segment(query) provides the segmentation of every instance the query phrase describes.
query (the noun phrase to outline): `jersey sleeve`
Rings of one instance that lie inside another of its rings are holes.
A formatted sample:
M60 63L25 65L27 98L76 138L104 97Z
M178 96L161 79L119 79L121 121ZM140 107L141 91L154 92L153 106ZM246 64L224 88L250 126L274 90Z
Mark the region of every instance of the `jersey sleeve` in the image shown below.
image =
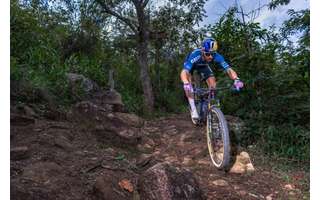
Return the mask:
M192 53L188 55L186 59L185 58L184 67L182 68L186 69L189 73L190 72L194 63L198 61L201 57L201 53L198 52L200 51L193 51Z
M214 60L214 62L218 63L222 69L226 70L231 67L230 66L228 63L227 63L222 55L218 53L215 53Z

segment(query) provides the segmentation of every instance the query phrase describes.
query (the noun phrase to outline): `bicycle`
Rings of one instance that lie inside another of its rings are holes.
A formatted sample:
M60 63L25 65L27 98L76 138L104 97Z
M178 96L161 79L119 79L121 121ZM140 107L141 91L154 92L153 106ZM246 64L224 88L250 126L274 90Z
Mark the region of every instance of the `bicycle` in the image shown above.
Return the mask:
M210 157L213 163L216 168L221 169L227 170L230 162L230 141L228 125L223 113L220 109L220 104L219 100L215 95L218 90L230 89L230 87L217 88L213 91L206 88L202 88L194 87L195 104L199 115L199 120L196 122L191 118L194 124L202 126L200 125L206 124L206 129L207 143Z

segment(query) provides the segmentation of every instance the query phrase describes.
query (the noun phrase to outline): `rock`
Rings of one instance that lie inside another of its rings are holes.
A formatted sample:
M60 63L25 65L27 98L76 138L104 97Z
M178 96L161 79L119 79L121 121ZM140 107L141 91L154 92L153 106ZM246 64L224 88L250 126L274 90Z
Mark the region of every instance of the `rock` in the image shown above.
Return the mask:
M100 143L109 144L120 147L127 147L128 145L132 146L136 146L140 144L141 140L141 136L139 130L132 128L126 128L121 126L117 127L114 127L116 126L110 124L110 126L106 127L105 126L102 130L100 129L93 130L94 135Z
M294 185L290 184L287 184L283 187L287 190L294 190L295 189Z
M248 163L246 166L246 171L250 173L255 171L255 169L252 164L253 163Z
M229 171L230 173L234 173L241 174L246 172L245 166L244 165L240 163L236 163L236 165L235 163Z
M15 114L11 113L10 116L10 121L11 125L16 125L25 126L36 123L34 118L28 116Z
M242 135L245 128L245 123L239 118L234 116L226 115L225 116L225 117L227 121L229 129L231 133L231 136L235 136L235 138L239 141L241 141Z
M100 89L98 85L93 81L80 74L71 73L67 73L66 76L68 81L69 81L71 93L73 96L78 97L83 92L88 96L84 97L86 98L95 91L99 90Z
M125 112L124 104L123 104L121 95L116 91L114 90L110 91L109 89L108 91L104 91L96 92L90 100L93 103L102 107L111 106L113 112Z
M139 128L143 126L144 120L136 115L134 114L128 113L124 113L116 112L114 113L115 117L116 117L122 121L126 122L129 126L135 127Z
M63 177L64 176L63 169L62 167L61 167L57 164L53 162L37 162L39 163L32 164L24 168L23 171L22 178L25 179L29 180L40 185L46 185L47 188L53 189L53 190L58 188L61 182L63 182L62 176Z
M170 162L168 163L173 163L178 162L178 160L177 156L167 156L169 157L165 157L165 161Z
M212 182L212 183L217 186L228 186L228 182L222 179L219 179Z
M266 200L273 200L273 194L272 193L270 194L267 196L266 195Z
M13 160L19 160L24 159L29 157L29 148L26 146L23 146L19 147L11 148L10 153L10 159Z
M136 166L141 168L147 166L153 158L154 158L152 154L142 154L138 159L136 163Z
M249 154L246 152L243 151L240 153L239 160L242 164L246 164L251 163Z
M59 136L55 138L54 141L54 145L55 145L63 149L68 151L72 149L72 146L68 140L68 139L63 136Z
M191 165L195 162L191 159L193 158L185 157L184 156L182 164L187 165Z
M289 191L289 195L291 196L295 196L297 194L293 191Z
M30 107L26 105L23 107L23 108L26 115L32 117L36 117L36 114L34 110Z
M204 199L202 192L196 180L191 172L184 169L172 166L167 163L158 163L144 172L139 178L138 182L138 186L141 199L152 200L163 200L186 199L190 199L197 200Z
M255 171L254 167L250 159L250 157L248 153L246 152L241 152L240 154L236 156L236 160L235 162L229 171L231 173L239 173L239 174L247 172L251 173Z
M239 195L243 196L247 195L248 192L244 190L240 190L239 192L238 190Z
M138 151L144 153L151 153L152 151L152 149L148 148L145 146L141 144L138 144L137 147Z
M211 165L211 160L208 160L211 158L202 158L204 159L200 159L196 162L200 165Z
M117 176L114 171L100 175L96 178L96 181L93 186L93 193L96 197L93 199L100 200L127 199L133 199L133 194L128 191L123 189L121 184L118 183L125 179L125 178L120 178L118 173ZM126 186L130 186L126 189L133 189L134 186L130 183L131 184Z

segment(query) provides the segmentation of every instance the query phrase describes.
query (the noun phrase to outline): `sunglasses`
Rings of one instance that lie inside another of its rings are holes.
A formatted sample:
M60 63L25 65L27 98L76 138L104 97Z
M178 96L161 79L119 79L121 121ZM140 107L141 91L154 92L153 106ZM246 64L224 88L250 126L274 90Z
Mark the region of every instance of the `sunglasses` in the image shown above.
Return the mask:
M212 56L213 58L214 52L206 52L203 54L207 57Z

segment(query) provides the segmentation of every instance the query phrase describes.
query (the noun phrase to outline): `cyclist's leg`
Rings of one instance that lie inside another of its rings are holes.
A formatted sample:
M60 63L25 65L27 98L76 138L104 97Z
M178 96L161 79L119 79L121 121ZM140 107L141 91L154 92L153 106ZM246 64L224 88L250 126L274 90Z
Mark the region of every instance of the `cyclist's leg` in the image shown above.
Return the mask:
M211 76L212 77L209 77L206 81L207 84L210 89L215 89L216 87L216 81L215 77Z
M193 91L187 90L189 91L185 90L185 93L189 103L190 107L191 115L192 119L197 120L198 120L199 117L195 104ZM193 70L189 71L191 72L183 72L186 73L186 77L189 83L192 83L192 78ZM196 121L193 122L196 123Z
M215 80L214 74L209 65L208 65L205 67L201 68L201 70L199 70L199 72L201 76L202 80L206 80L206 82L208 86L208 88L213 89L217 88L216 87L216 78Z

